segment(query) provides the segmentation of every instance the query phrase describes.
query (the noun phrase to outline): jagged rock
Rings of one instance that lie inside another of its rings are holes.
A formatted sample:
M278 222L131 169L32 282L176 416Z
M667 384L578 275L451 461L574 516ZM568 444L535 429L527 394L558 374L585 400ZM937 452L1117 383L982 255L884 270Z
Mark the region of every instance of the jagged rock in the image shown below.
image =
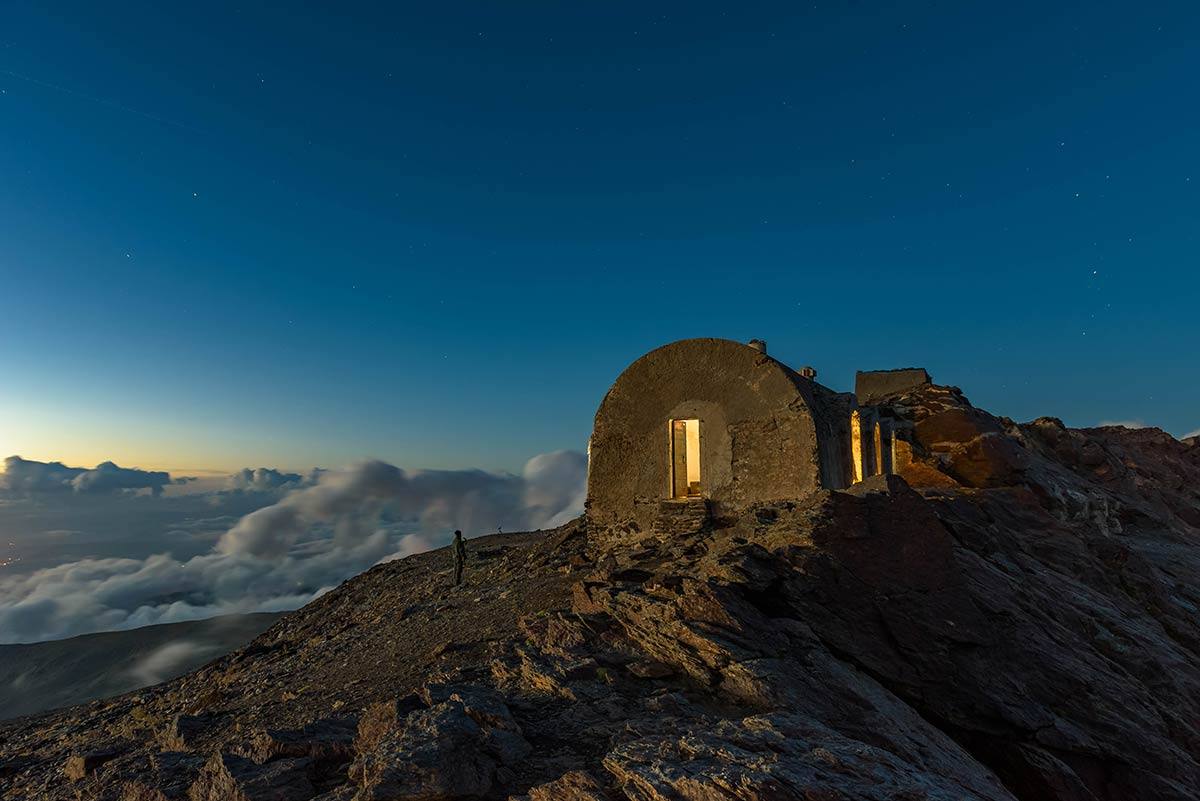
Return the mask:
M349 761L353 755L357 722L350 718L325 718L296 729L259 729L254 731L247 740L233 749L234 753L260 764L282 757L310 757L317 761Z
M793 715L779 714L721 722L710 729L641 739L619 746L603 760L627 797L641 801L771 801L786 799L853 799L885 801L901 798L926 799L930 801L964 801L968 799L1012 799L997 781L983 772L973 787L914 769L887 751L847 739Z
M1002 429L998 421L990 415L967 404L957 405L937 411L917 421L914 426L915 438L926 450L933 452L943 451L990 433L999 433Z
M387 801L405 799L476 797L487 794L496 782L498 767L518 764L531 750L510 712L496 694L477 687L449 688L435 685L426 689L425 694L432 704L429 708L410 712L402 719L396 718L394 723L378 740L360 735L359 743L362 750L351 773L361 786L360 801Z
M898 439L894 442L894 472L912 485L930 488L953 488L962 486L959 482L945 472L941 462L937 459L919 455L914 451L914 447L911 443Z
M427 702L414 693L402 698L374 703L367 708L359 720L355 739L353 743L354 750L361 754L373 750L386 735L397 727L400 722L404 720L409 713L425 707Z
M27 768L37 764L38 760L27 754L17 754L13 755L7 755L0 760L0 778L5 778L18 773Z
M188 801L308 801L317 793L308 775L311 762L308 758L280 759L261 765L243 757L217 752L207 761L189 790Z
M664 678L675 674L676 670L672 667L663 663L650 660L641 660L628 665L628 671L636 677L649 679Z
M95 772L99 767L121 755L126 749L118 747L114 747L73 755L67 760L63 767L63 774L72 781L78 781Z
M525 616L518 621L518 625L529 644L534 646L543 652L565 657L574 657L587 640L583 625L576 619L570 619L560 614L544 616Z
M353 801L357 793L357 789L349 785L343 785L314 797L311 801Z
M579 700L581 692L585 693L590 690L582 685L581 681L595 678L599 667L594 657L576 655L571 657L555 658L533 650L519 647L514 649L516 659L496 660L492 663L493 678L502 686L521 689L534 694L556 697L571 701Z
M591 774L583 771L572 771L553 781L530 789L527 795L513 800L518 801L610 801L610 798Z
M167 726L158 732L157 741L163 751L188 751L195 750L200 744L200 739L206 730L213 722L213 718L208 715L184 715L174 715Z
M1020 482L1029 464L1029 455L1019 444L997 432L989 432L976 437L964 443L956 444L947 452L947 470L968 487L996 487L1011 486Z
M189 790L207 761L203 756L176 752L165 752L150 755L148 759L148 770L136 778L127 779L122 786L120 801L186 801Z
M516 765L530 753L531 747L524 738L522 730L507 707L501 694L478 686L465 686L427 685L424 695L433 703L455 702L462 705L463 710L483 731L485 749L504 766Z

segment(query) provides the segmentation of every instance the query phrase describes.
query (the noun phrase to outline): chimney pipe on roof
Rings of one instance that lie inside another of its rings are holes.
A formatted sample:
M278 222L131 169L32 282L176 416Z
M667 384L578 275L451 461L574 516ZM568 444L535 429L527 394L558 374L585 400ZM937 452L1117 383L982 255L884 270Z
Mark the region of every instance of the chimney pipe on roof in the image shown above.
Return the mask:
M765 355L767 351L767 345L765 341L760 339L751 339L747 345Z

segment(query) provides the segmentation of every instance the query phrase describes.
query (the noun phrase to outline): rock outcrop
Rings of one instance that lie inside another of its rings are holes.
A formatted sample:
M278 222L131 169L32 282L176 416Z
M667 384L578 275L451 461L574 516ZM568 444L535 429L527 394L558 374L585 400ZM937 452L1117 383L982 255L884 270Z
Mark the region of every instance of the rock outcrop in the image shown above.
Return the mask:
M0 725L0 793L4 798L133 801L399 801L406 799L549 801L778 801L782 799L889 799L1115 801L1194 798L1200 780L1200 448L1151 429L1069 429L1050 417L1019 425L975 408L955 389L921 383L888 403L897 425L912 433L898 475L876 476L849 489L756 506L738 519L707 518L644 532L624 528L618 548L582 519L552 532L489 537L472 541L465 585L450 587L450 558L443 550L377 566L274 625L248 647L177 680L125 696Z

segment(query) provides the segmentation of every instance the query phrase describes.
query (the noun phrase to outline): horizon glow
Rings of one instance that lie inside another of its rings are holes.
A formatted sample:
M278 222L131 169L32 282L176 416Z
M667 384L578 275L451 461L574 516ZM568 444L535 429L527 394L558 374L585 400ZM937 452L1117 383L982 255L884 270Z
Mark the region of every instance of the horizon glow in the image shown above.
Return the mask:
M1194 369L1200 275L1200 172L1194 138L1200 116L1189 87L1200 70L1200 6L1174 2L1133 18L1119 5L824 9L667 4L650 16L640 4L516 9L486 4L286 15L233 5L120 9L73 3L52 9L26 4L9 9L0 50L0 454L92 467L100 462L181 472L348 465L370 457L420 468L476 467L514 472L535 453L584 448L598 402L623 368L651 348L683 337L763 338L784 363L816 366L820 383L846 392L856 370L924 365L938 383L960 386L978 407L1023 421L1048 414L1080 428L1111 420L1158 426L1179 437L1200 429L1200 374Z

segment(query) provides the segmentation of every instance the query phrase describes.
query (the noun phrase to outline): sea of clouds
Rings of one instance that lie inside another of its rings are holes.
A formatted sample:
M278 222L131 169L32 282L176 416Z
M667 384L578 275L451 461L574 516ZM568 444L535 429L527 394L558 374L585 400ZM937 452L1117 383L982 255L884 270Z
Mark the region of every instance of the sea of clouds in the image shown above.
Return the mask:
M166 498L163 489L182 481L163 472L121 468L109 462L89 470L10 457L0 478L0 498L9 522L62 514L80 503L91 517L108 515L116 524L134 518L159 520L160 528L127 541L153 552L135 556L87 556L0 577L0 643L33 642L91 632L210 617L222 614L295 609L372 565L444 545L457 528L470 536L503 530L514 531L554 527L581 514L585 496L586 456L574 451L556 451L531 458L520 475L473 470L406 470L377 459L305 476L267 468L247 469L226 478L221 489ZM80 532L47 530L38 534L76 541ZM191 515L165 523L173 510ZM253 510L231 516L229 509Z

